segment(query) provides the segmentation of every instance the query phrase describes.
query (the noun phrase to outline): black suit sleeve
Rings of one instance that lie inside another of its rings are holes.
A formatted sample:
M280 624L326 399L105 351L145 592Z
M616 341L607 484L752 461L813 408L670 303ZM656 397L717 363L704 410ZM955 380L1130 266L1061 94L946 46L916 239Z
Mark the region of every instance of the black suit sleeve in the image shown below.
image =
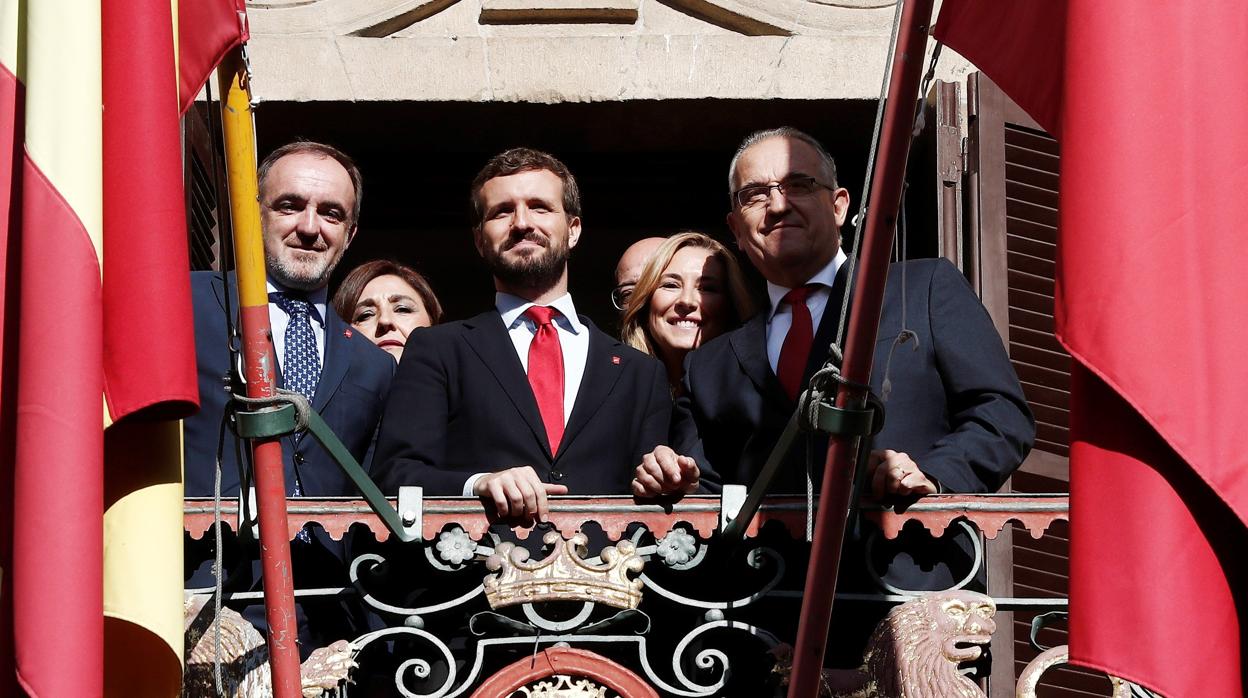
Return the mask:
M363 468L370 473L374 473L373 466L375 459L377 441L379 437L380 427L380 417L369 442L367 450L364 456L360 461ZM389 373L388 377L379 393L383 407L388 400L391 385L392 385L395 373L395 365L393 361L389 367Z
M692 457L697 462L700 472L700 485L699 492L721 493L724 480L723 475L714 469L706 456L699 427L693 411L695 387L693 377L694 351L685 356L681 395L677 397L673 406L669 432L669 445L677 454Z
M446 360L441 351L441 343L433 339L429 331L415 331L410 334L383 412L374 457L375 480L387 495L396 495L400 486L409 485L423 486L427 495L444 496L461 494L465 479L462 473L448 471L441 468L446 462L446 434L449 415L449 379Z
M936 353L936 363L946 395L950 433L937 441L927 453L915 458L923 471L936 478L946 491L971 493L996 491L1023 460L1031 448L1035 434L1034 421L1013 368L992 321L965 279L952 265L942 260L932 275L928 310Z
M658 446L667 442L668 430L672 412L672 401L665 369L658 361L646 361L649 372L649 386L646 395L645 409L641 427L634 442L632 462L639 465L644 455L651 452Z

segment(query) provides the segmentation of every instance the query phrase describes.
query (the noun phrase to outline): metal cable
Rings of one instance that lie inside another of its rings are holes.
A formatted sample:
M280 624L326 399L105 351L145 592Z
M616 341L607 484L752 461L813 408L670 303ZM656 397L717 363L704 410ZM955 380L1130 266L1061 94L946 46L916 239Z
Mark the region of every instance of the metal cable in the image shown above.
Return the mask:
M881 132L890 74L887 58L880 93L877 102L877 110L858 212L850 222L855 228L854 239L846 261L846 289L842 296L836 339L829 349L830 355L836 355L836 365L840 365L840 348L844 343L851 292L853 288L857 261L864 225L867 199L869 195L872 175ZM807 443L805 462L806 498L806 542L813 540L813 457L809 436L805 436ZM895 50L901 21L902 1L897 1L886 55L890 60Z
M850 221L856 231L846 263L847 267L846 292L843 294L836 340L836 346L843 346L847 327L847 312L849 307L851 292L854 287L857 260L865 226L865 219L868 214L867 205L882 126L890 75L888 63L886 63L879 96L877 100L877 111L874 125L858 212ZM899 32L903 2L898 1L896 6L887 55L890 59L894 53Z
M214 558L213 565L214 589L213 608L214 612L213 623L214 654L213 669L214 688L218 695L223 695L221 614L222 608L224 558L221 507L221 464L225 441L226 417L223 411L219 429L217 451L215 461L213 499ZM220 165L218 154L222 147L212 117L214 111L212 86L210 80L205 83L208 127L211 141L211 161L214 186L218 195L221 190L219 177ZM222 235L220 196L217 196L219 249L224 257L229 235ZM225 290L227 314L227 334L230 330L228 283Z

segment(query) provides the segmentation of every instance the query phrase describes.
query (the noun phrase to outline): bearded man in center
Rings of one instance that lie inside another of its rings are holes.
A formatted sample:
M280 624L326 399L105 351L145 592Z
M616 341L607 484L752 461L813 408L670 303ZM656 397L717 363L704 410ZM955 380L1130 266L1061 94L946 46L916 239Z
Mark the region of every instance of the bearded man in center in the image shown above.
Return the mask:
M514 524L546 521L549 494L628 494L635 470L646 454L666 440L672 403L660 362L615 340L578 315L568 287L568 260L582 233L580 193L571 171L551 154L517 147L491 158L474 179L471 191L473 241L492 276L496 292L495 307L470 319L419 330L410 336L381 421L375 459L378 482L390 495L403 485L420 485L429 496L478 496L491 514Z

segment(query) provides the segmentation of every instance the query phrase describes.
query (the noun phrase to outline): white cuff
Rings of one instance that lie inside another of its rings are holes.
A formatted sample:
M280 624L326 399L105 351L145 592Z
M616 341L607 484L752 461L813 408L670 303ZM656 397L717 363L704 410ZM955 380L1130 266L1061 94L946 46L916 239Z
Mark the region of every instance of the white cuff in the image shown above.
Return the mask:
M462 496L475 496L474 489L477 482L489 473L476 473L468 478L463 487Z

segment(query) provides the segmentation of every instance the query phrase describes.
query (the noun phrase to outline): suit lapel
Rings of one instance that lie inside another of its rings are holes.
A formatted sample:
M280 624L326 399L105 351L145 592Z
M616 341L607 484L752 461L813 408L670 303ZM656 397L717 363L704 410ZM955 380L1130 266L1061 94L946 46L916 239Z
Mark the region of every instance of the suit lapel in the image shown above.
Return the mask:
M346 335L347 325L336 314L331 306L327 304L324 328L325 344L322 359L322 368L313 402L313 408L321 412L339 387L349 368L350 360L348 345L349 340Z
M211 277L212 282L211 285L217 301L223 313L225 309L226 280L225 275L218 273L214 273ZM236 285L232 272L228 277L228 285L232 295ZM237 304L233 306L235 312L234 321L237 322Z
M544 425L524 369L517 354L507 329L497 311L490 310L465 322L465 340L497 382L547 454L551 452Z
M739 330L731 334L730 342L740 366L760 393L781 411L792 411L792 405L769 364L766 346L766 330L768 314L765 310L756 314Z
M765 310L758 313L739 330L731 335L731 343L740 365L761 394L778 408L785 411L791 411L794 404L785 393L768 361L766 333L768 314ZM828 348L835 339L839 324L840 312L847 290L848 262L839 269L814 339L803 377L805 382L821 366L828 355Z
M849 261L842 264L837 274L821 319L803 375L804 384L822 365L829 355L829 347L836 339L842 305L846 295Z
M615 387L622 373L620 344L598 330L582 316L581 321L589 335L589 347L584 372L579 385L576 400L566 426L559 450L560 455L592 419Z

